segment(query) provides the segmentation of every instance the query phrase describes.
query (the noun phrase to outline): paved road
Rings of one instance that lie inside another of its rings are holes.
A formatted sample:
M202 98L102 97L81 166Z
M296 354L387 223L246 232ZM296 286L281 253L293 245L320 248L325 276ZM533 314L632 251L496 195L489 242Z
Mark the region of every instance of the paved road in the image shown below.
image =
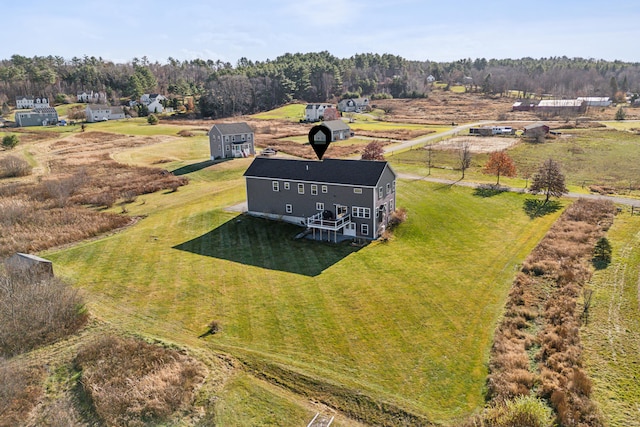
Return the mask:
M566 193L566 196L572 198L581 198L603 200L609 200L616 204L621 204L640 208L640 199L635 199L618 196L612 196L596 194ZM476 188L487 184L483 184L467 181L457 181L427 176L423 176L412 174L402 173L398 173L398 177L402 179L415 180L422 180L432 182L441 183L445 185L458 185L467 187ZM523 188L519 188L502 186L506 191L522 193L527 191Z

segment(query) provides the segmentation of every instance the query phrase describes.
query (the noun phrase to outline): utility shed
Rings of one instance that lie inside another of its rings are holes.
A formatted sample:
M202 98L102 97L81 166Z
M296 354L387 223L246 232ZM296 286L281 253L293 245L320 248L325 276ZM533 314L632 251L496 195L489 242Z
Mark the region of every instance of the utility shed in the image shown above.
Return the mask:
M43 278L50 278L54 277L53 266L52 262L43 258L34 255L22 253L17 253L5 260L5 268L8 274L13 275L18 275L23 276L28 275Z

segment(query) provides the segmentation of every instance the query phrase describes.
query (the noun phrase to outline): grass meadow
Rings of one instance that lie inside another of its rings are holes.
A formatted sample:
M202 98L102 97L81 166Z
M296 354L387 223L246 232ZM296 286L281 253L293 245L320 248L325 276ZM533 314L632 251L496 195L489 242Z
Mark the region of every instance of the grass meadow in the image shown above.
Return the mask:
M563 132L563 137L556 139L550 139L541 144L522 142L507 151L516 165L518 177L514 178L500 177L501 184L524 188L527 182L526 175L533 175L545 160L551 158L559 162L565 175L568 188L573 192L586 193L591 185L615 187L620 194L640 195L640 136L628 132L609 129L598 129L594 130L572 130ZM427 167L428 151L423 149L416 149L400 153L395 153L387 158L397 170L427 175ZM461 175L458 169L459 157L457 152L433 150L431 175L439 178L459 179ZM489 158L489 154L472 154L471 166L464 175L468 181L495 183L497 177L485 174L481 171Z
M100 318L139 333L202 350L223 351L243 360L262 360L388 402L439 422L452 422L482 408L486 367L493 331L517 268L560 213L531 220L522 209L526 196L505 193L486 198L475 196L471 190L417 181L398 182L398 205L408 208L409 217L389 243L374 242L364 247L292 240L299 227L247 217L224 209L244 200L243 173L251 160L241 159L209 165L198 152L207 148L203 141L190 138L118 154L118 159L139 164L154 163L161 148L165 169L185 171L192 182L174 193L162 192L144 196L127 206L128 214L142 217L136 225L120 233L45 255L55 263L57 273L68 278L85 292L91 312ZM235 413L255 414L266 423L270 415L264 411L265 390L247 378L229 384L219 404L222 419ZM279 419L298 420L301 411L271 395ZM198 339L213 319L220 323L221 331L206 340Z
M615 427L640 426L638 411L640 404L640 359L640 314L638 303L640 264L640 216L630 216L627 211L618 216L607 236L612 245L612 263L605 269L596 271L591 282L593 294L588 323L581 331L584 347L586 366L594 385L592 398L597 401L609 426Z
M305 110L306 104L288 104L288 105L265 112L252 115L253 118L267 120L285 120L295 122L299 122L299 120L304 119L305 114Z

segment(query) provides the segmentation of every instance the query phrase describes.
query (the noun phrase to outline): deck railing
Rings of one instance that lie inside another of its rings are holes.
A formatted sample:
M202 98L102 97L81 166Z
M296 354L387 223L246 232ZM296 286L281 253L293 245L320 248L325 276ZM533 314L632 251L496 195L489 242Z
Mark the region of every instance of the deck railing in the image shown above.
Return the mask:
M347 224L351 222L350 218L350 214L345 214L334 219L327 219L323 218L322 212L307 218L306 223L307 223L307 227L312 228L328 230L333 231L337 231L344 227Z

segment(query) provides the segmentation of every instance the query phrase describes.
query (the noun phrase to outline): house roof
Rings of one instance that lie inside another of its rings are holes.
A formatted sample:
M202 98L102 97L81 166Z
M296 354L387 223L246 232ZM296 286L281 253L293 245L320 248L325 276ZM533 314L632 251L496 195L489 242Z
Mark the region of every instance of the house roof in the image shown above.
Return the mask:
M390 167L386 161L327 159L321 161L267 158L263 157L256 157L243 176L250 177L314 182L334 184L342 184L358 186L376 186L385 168Z
M531 124L524 127L524 130L530 130L542 127L549 127L545 124L540 122L536 122L536 123Z
M213 125L212 130L216 127L222 135L233 135L240 134L253 133L253 131L247 123L243 122L236 123L222 123Z
M578 107L582 105L583 101L576 99L561 99L557 100L542 100L538 103L538 107Z
M46 114L53 114L57 115L57 111L52 107L46 107L44 108L38 108L30 110L24 111L16 111L14 114L24 116L22 115L39 114L43 115Z
M588 102L607 102L611 99L608 97L579 97L576 99Z
M323 126L328 128L329 130L334 131L346 130L350 130L350 128L344 121L340 120L328 120L330 121L325 121L321 124L318 126Z
M113 114L119 114L124 113L123 107L119 106L110 106L103 104L87 104L86 108L92 111L97 110L108 110Z
M10 259L27 259L38 262L43 263L51 264L52 262L49 260L31 254L21 253L20 254L19 252L10 257Z

